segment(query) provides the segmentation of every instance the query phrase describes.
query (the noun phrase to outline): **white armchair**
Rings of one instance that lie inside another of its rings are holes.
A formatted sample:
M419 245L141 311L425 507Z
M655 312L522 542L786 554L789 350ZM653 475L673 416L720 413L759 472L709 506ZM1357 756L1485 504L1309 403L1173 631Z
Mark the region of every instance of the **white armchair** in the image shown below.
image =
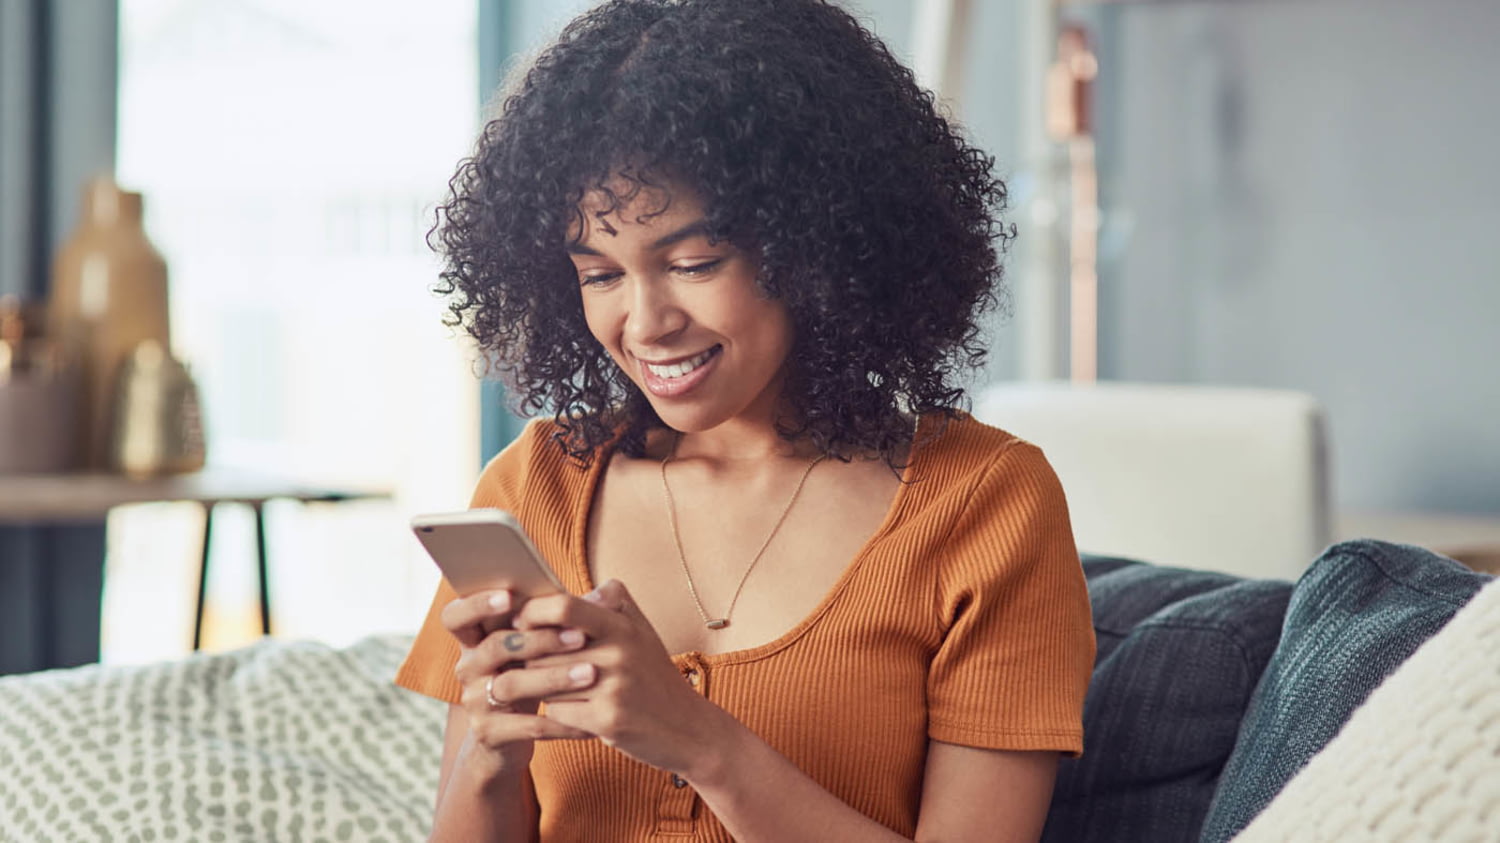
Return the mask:
M1136 557L1160 564L1213 569L1244 576L1294 578L1332 540L1325 419L1315 399L1302 393L1266 389L1118 383L1083 385L1048 382L994 384L975 395L974 415L982 421L1011 432L1042 447L1067 493L1076 540L1081 551Z

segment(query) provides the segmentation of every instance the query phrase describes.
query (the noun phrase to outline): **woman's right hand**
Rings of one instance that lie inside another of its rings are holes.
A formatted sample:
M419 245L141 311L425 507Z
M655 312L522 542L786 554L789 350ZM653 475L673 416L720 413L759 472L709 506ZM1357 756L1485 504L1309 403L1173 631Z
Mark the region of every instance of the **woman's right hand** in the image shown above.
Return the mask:
M567 664L521 668L539 659L583 649L588 643L583 633L577 629L543 628L520 631L512 628L512 618L524 603L505 590L480 592L451 602L441 612L441 622L461 645L455 672L462 688L461 704L468 714L470 735L477 746L500 756L507 766L528 763L535 740L592 738L591 734L556 723L537 713L539 701L559 693L586 689L595 679L592 671L582 681L569 676Z

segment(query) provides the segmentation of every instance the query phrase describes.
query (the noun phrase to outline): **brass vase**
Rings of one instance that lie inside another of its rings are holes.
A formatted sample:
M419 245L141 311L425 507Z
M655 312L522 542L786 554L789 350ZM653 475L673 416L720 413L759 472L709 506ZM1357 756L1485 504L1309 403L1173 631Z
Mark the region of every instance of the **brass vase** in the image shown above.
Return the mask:
M139 344L121 367L114 399L113 424L108 463L110 469L135 477L185 473L201 469L206 462L201 414L197 389L186 367L154 340L146 340Z
M76 469L108 470L114 423L111 412L117 380L126 358L144 341L155 341L163 349L170 348L167 269L165 261L143 232L141 194L123 191L109 178L98 178L86 186L78 225L59 250L54 261L49 335L58 343L66 365L79 374L80 384Z

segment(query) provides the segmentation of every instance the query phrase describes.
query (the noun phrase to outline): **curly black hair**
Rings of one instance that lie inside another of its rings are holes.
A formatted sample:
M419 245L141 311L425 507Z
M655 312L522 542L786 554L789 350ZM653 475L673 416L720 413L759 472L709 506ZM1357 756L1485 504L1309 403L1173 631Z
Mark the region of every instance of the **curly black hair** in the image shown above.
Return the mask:
M586 327L576 275L565 249L584 195L600 190L616 208L630 199L609 189L623 174L638 185L676 184L698 192L710 232L752 255L763 293L786 304L793 326L780 435L807 438L826 455L880 454L890 463L912 437L906 412L955 412L966 401L959 377L984 361L978 318L1001 301L1002 256L1015 231L1000 220L1008 196L990 157L968 143L887 47L845 10L825 0L612 0L575 19L509 88L498 116L485 126L473 156L461 162L432 231L444 260L438 292L449 297L449 325L464 327L505 379L522 414L552 412L562 431L556 438L569 455L586 462L601 444L619 434L624 452L640 455L647 432L663 423Z

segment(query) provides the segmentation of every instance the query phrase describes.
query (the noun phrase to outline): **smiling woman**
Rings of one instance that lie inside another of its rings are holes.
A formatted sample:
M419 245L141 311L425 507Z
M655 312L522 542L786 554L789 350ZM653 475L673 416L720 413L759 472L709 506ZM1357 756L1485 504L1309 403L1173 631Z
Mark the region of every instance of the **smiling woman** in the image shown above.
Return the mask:
M766 295L757 284L759 268L751 255L727 241L710 239L701 200L683 185L668 185L639 192L630 203L610 209L607 198L593 193L584 201L581 236L568 246L582 286L582 310L589 330L619 368L648 396L662 421L677 432L701 432L735 420L769 428L777 415L782 366L793 342L790 320L785 304Z
M983 359L976 319L998 300L1005 186L880 42L835 4L815 0L613 0L577 20L517 78L452 184L436 233L453 320L481 342L526 409L544 414L486 468L472 502L513 512L569 593L541 597L440 587L397 683L451 703L433 839L786 840L1035 840L1041 830L1059 754L1082 751L1081 709L1094 655L1089 605L1060 487L1039 450L967 416L959 378Z
M488 124L476 155L454 177L455 192L434 239L450 263L444 278L455 322L468 327L511 381L522 411L559 413L570 454L582 460L626 423L621 444L626 453L639 453L654 409L586 331L576 287L558 282L572 270L557 244L582 231L584 214L605 215L645 193L695 190L710 239L730 241L754 256L759 288L787 306L796 336L786 392L800 408L793 425L823 449L847 455L872 449L894 457L910 438L910 421L901 414L955 406L962 398L958 378L985 358L976 322L999 299L1000 257L1013 232L997 217L1008 195L985 154L968 143L882 43L846 14L826 16L807 3L714 11L692 3L679 14L664 14L652 4L608 4L574 22L562 44L545 52L500 96L505 118ZM769 60L755 49L813 51ZM476 200L503 191L505 202Z

